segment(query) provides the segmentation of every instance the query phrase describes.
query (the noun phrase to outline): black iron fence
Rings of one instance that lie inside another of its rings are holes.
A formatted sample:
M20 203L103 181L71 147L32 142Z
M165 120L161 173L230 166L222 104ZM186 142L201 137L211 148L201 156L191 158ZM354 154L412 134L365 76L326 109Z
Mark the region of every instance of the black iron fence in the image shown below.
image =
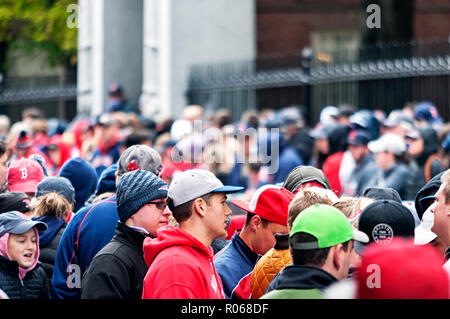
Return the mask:
M0 81L0 114L7 114L13 123L21 119L21 113L25 108L36 107L44 111L46 116L69 120L76 116L76 100L77 92L76 81L71 78L65 78L56 74L55 76L38 76L16 77L7 77Z
M243 112L250 109L279 108L290 105L304 105L310 125L317 120L321 109L327 105L351 104L360 109L381 109L386 112L402 107L409 102L427 100L434 103L445 120L450 121L450 42L446 41L431 41L424 43L394 43L351 50L323 50L315 52L306 48L298 54L260 58L254 60L224 63L211 65L195 65L191 67L187 95L188 103L199 104L212 109L227 108L231 110L236 121Z

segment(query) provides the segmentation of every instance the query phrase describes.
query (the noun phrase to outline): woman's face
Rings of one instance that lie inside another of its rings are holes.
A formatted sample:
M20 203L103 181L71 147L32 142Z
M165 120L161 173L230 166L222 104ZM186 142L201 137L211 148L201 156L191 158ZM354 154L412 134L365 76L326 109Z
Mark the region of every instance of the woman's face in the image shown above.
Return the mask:
M329 140L326 138L319 138L315 140L315 145L318 151L323 154L328 154L330 150L329 145Z
M52 161L54 165L59 166L61 161L61 153L59 149L55 149L53 150L49 150L48 153L49 156L51 161Z
M21 234L10 234L8 240L8 244L7 244L9 256L18 263L20 267L26 269L32 266L34 262L36 257L37 247L37 239L35 230L32 228L25 233Z
M409 143L408 153L412 156L415 157L417 157L423 152L424 148L424 140L421 138L417 138L419 139L408 139Z

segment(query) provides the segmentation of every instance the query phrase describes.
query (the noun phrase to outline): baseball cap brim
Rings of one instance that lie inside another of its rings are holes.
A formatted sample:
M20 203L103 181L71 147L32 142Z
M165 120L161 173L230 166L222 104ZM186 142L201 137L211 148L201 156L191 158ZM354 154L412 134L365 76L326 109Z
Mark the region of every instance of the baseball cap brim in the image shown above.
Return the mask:
M36 192L39 181L34 180L30 180L25 182L20 183L16 183L10 186L9 190L12 192L34 193Z
M354 248L355 252L359 255L362 255L364 251L368 244L366 243L358 242L360 241L355 241L354 244Z
M375 141L368 143L368 147L371 152L373 153L377 153L382 152L386 150L384 143L380 141Z
M363 243L367 244L368 243L370 239L369 239L368 235L363 232L353 228L353 240L355 240L355 246L357 242L359 243Z
M353 228L352 231L353 231L353 235L352 239L354 240L355 251L356 249L356 245L364 245L368 243L369 241L369 237L364 233L358 230ZM303 243L291 243L291 245L294 249L301 250L315 249L319 248L319 244L316 240L315 242Z
M367 234L361 231L354 228L353 227L353 231L354 237L353 236L354 242L354 248L357 254L360 255L361 255L368 244L370 240Z
M221 192L225 193L234 193L242 191L244 188L245 187L235 186L230 186L224 185L226 186L219 187L210 192L213 193Z
M434 240L437 236L435 233L430 230L426 228L421 224L419 226L415 228L414 244L417 245L424 245L429 243Z
M249 204L241 200L232 200L231 203L240 208L244 210L245 211L252 213L253 211L250 209Z
M31 228L36 227L39 231L43 231L47 230L47 226L45 223L38 221L34 221L26 219L22 221L12 229L7 232L14 234L22 234L30 230Z

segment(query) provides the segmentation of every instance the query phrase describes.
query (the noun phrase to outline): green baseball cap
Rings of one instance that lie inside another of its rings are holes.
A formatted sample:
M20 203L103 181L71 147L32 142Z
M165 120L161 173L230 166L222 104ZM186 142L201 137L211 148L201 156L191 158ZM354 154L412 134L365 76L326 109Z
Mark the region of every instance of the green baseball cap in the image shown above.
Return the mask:
M294 243L290 240L290 244L293 249L300 250L314 249L331 247L340 243L346 242L352 239L364 243L368 243L369 239L366 234L353 228L343 213L331 206L320 204L315 204L302 211L295 219L289 237L291 239L294 234L301 232L309 234L318 239L312 242L308 242Z

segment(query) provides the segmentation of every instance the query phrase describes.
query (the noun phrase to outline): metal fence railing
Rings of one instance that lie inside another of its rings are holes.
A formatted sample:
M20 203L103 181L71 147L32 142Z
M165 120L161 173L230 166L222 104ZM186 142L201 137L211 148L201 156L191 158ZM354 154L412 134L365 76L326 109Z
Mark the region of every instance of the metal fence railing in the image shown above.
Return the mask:
M27 77L5 77L0 85L0 114L7 114L13 123L21 119L21 112L26 108L37 107L43 110L47 117L56 117L62 119L69 120L76 116L76 108L77 86L73 79L66 80L60 76L31 76Z
M212 109L227 108L231 110L236 121L247 109L279 108L290 105L304 105L310 123L316 121L321 108L327 105L337 105L343 103L352 104L361 109L381 109L387 112L395 108L399 108L408 102L426 100L433 102L446 121L450 120L450 41L430 41L426 43L395 43L363 48L355 50L335 50L316 52L304 50L302 54L283 56L260 58L254 60L224 63L211 65L193 65L190 72L187 96L189 104L200 104Z

